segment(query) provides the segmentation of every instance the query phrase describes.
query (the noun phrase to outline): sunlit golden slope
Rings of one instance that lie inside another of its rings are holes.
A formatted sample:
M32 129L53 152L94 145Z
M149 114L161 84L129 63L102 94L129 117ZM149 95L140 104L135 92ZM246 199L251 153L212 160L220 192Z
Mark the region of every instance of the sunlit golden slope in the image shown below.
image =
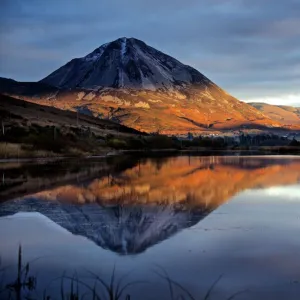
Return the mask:
M40 86L40 83L24 83L12 81L1 79L2 86L0 90L5 94L29 101L66 110L78 111L86 114L90 114L96 117L110 119L140 131L151 132L160 132L166 134L184 134L188 132L199 133L211 130L218 131L222 130L247 128L276 127L283 125L277 120L272 120L254 107L238 100L230 95L213 83L209 83L209 87L198 85L191 85L187 87L182 87L177 90L161 91L104 88L98 91L79 89L67 90Z
M67 109L74 110L80 107L93 114L93 115L111 119L138 130L148 132L154 132L159 131L166 134L177 134L191 132L204 132L209 128L214 130L237 129L247 126L251 128L258 125L267 126L280 126L279 122L271 120L256 109L245 103L239 101L223 91L216 88L206 91L191 88L187 91L181 92L139 91L129 90L108 90L99 92L81 91L57 94L54 100L50 100L40 99L37 101L31 98L26 100L39 102L45 105L50 105L62 109Z

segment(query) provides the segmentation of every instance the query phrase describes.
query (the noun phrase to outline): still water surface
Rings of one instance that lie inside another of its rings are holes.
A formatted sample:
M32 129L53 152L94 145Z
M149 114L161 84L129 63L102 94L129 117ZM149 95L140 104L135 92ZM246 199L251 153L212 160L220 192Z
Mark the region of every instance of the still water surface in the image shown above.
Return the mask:
M22 297L30 294L33 299L43 299L43 293L54 299L62 299L61 290L66 295L71 293L72 276L81 299L93 299L93 289L97 292L98 299L118 299L109 296L104 287L114 277L114 293L119 282L119 291L124 287L119 299L193 299L204 299L216 280L208 299L228 299L237 293L235 299L247 300L252 299L300 299L300 160L296 157L182 157L142 158L122 157L105 160L90 160L43 163L14 163L0 164L1 179L0 200L0 254L1 258L0 285L0 298L17 297L16 289L6 285L14 283L17 277L18 247L22 245L22 264L29 262L29 275L36 279L36 283L30 292L27 284L20 293ZM24 270L22 280L27 282Z

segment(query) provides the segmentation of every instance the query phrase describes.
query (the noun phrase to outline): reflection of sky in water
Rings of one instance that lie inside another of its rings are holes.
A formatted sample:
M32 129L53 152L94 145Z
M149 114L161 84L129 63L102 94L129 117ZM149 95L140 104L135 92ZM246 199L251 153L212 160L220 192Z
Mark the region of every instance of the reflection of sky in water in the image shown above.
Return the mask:
M0 250L4 264L16 264L17 246L20 242L24 249L24 260L31 260L41 256L44 257L32 264L33 271L39 274L39 282L45 287L51 278L54 278L64 271L72 272L76 269L78 273L84 275L87 269L109 279L114 263L116 264L118 277L133 269L131 279L144 279L154 284L138 286L130 291L134 299L154 299L167 299L168 292L167 285L152 272L157 264L166 269L173 279L179 282L195 295L203 296L212 282L222 273L223 277L213 294L212 299L225 299L235 292L246 289L250 291L235 298L244 300L257 299L281 299L298 300L300 293L300 251L300 241L299 237L300 224L300 185L294 185L270 187L263 189L246 190L238 194L195 225L182 230L170 238L150 247L143 253L131 256L121 256L109 250L103 249L85 237L73 235L44 216L38 213L21 213L0 218L0 240L5 242L1 244ZM59 283L53 283L52 287L59 287Z
M247 297L242 295L239 299L265 299L274 293L274 299L296 299L296 293L300 292L299 285L293 282L300 279L300 262L297 258L300 253L300 242L298 237L300 226L300 204L287 202L285 198L276 197L276 204L272 203L273 197L263 190L258 191L248 191L239 195L232 201L218 209L198 224L151 248L142 254L134 257L121 257L107 250L103 250L85 238L72 235L41 215L34 213L22 213L1 219L0 224L0 238L6 242L1 245L1 252L6 263L12 263L16 258L16 248L18 243L23 244L25 259L30 260L40 256L46 257L32 264L39 273L43 270L48 270L47 276L41 276L41 280L45 285L51 277L55 278L60 271L77 269L79 273L88 269L106 276L110 275L114 263L116 263L118 272L122 274L129 270L134 270L132 277L138 276L153 281L159 281L151 272L155 264L161 265L177 280L196 294L201 292L220 274L225 274L215 293L215 299L246 287L253 291ZM146 294L153 296L145 299L154 299L155 291L163 295L166 291L161 281L157 289L142 287ZM138 287L132 294L138 293Z

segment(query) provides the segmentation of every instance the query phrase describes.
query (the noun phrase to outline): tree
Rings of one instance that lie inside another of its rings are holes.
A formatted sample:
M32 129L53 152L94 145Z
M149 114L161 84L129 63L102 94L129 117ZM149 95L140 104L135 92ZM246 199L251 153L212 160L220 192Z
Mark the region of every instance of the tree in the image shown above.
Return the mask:
M188 140L191 141L193 140L193 134L190 132L188 132Z
M292 146L300 146L300 142L299 142L295 139L293 139L289 145Z
M1 122L2 124L2 135L5 136L5 126L3 121Z

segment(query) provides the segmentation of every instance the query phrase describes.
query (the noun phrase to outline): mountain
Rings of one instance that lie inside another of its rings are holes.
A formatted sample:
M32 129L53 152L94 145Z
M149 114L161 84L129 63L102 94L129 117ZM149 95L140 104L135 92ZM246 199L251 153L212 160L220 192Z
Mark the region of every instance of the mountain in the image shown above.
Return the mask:
M296 107L280 105L273 105L265 103L261 103L256 102L258 103L247 103L259 110L265 115L272 119L287 125L300 125L300 108Z
M11 82L3 84L4 79L0 80L1 85L0 92L16 97L46 105L59 108L89 113L96 117L112 119L124 125L146 132L160 132L166 134L178 134L225 131L235 129L255 128L264 129L281 126L280 122L272 120L257 109L234 98L194 68L190 67L134 38L122 38L103 45L84 57L72 59L72 60L37 83L25 83Z
M143 42L137 39L124 37L112 42L102 45L86 56L81 58L75 58L42 80L41 82L61 88L76 88L93 89L97 90L104 87L117 88L128 88L144 90L156 90L160 89L168 91L195 84L200 86L207 87L214 86L212 82L196 70L189 66L184 65L175 59L147 45Z

